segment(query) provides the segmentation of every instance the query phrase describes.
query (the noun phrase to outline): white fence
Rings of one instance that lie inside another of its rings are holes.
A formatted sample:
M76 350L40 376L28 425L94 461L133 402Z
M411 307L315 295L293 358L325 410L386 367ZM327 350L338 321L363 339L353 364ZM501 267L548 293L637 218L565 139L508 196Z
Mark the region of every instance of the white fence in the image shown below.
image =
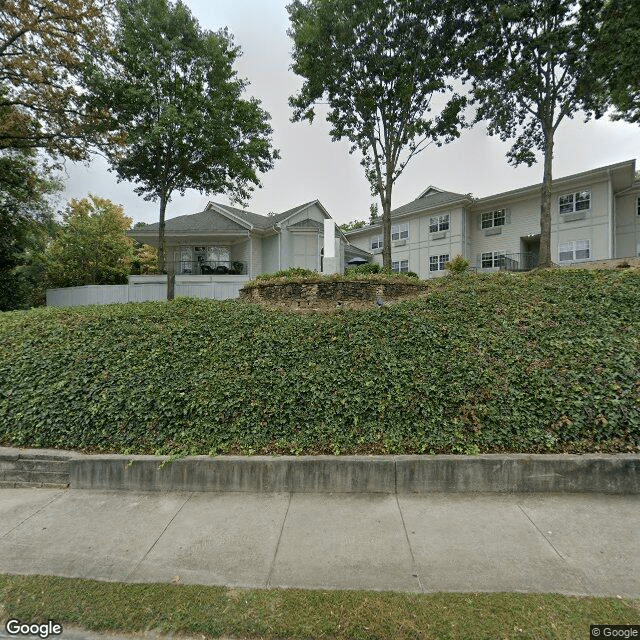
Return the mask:
M127 285L89 285L46 290L46 306L73 306L135 302L154 300L166 300L167 287L165 275L151 275L147 276L129 276ZM176 275L174 295L214 299L229 299L238 297L239 291L250 278L246 276L226 275Z

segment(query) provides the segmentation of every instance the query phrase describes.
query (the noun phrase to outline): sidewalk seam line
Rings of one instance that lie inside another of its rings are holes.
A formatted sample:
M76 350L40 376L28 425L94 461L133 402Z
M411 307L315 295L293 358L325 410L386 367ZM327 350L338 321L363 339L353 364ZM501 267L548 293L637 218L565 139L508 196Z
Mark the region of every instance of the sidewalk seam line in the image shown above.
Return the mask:
M282 524L276 547L267 578L265 585L266 589L270 588L271 579L275 566L276 559L283 533L284 528L288 515L289 510L291 503L293 492L289 492L289 498Z
M576 569L556 548L553 544L531 518L520 504L516 505L534 527L551 547L554 551L567 566L572 569L573 574L591 596L594 596L594 590L590 585L586 576L582 576L582 572L579 568L576 572Z
M23 520L12 528L0 535L0 539L6 536L10 533L14 531L27 521L45 509L56 500L62 496L67 489L63 489L59 494L55 496L45 504L28 516Z
M415 573L418 583L420 589L423 594L424 592L424 587L421 580L412 547L409 538L405 523L403 514L400 506L398 496L396 492L395 498L397 505L404 531L406 540L408 545L412 562L412 569Z
M194 493L192 491L187 498L169 521L165 526L162 531L154 542L147 550L142 558L138 562L135 566L124 578L121 582L127 582L129 578L133 575L138 568L157 544L160 539L187 503L193 497Z

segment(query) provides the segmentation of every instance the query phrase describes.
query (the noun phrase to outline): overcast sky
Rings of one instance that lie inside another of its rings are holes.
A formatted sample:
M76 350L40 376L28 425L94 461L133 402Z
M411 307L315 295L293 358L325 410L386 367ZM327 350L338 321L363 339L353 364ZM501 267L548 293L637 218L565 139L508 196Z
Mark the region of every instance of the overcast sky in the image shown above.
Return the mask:
M246 208L257 213L278 212L317 198L339 224L355 219L368 219L372 197L357 156L348 154L349 144L345 141L331 142L325 120L317 117L313 124L292 122L288 99L303 83L290 69L292 44L286 33L288 27L287 0L185 0L202 27L214 30L227 26L244 53L237 64L238 74L250 82L246 95L258 98L272 117L273 140L282 157L271 171L261 176L262 188L256 190ZM430 185L479 197L542 182L542 163L515 169L507 164L505 155L510 145L487 135L484 127L480 125L464 132L457 141L439 148L433 145L412 160L396 183L393 195L394 208L412 200ZM554 177L560 177L625 160L640 159L640 126L606 120L586 122L579 116L561 124L555 136ZM159 203L147 202L133 192L133 185L126 182L117 183L115 174L108 172L106 162L98 157L88 166L67 164L66 198L82 198L92 193L124 205L125 211L135 221L154 222L158 219ZM167 208L167 218L200 211L209 200L231 204L224 194L203 195L191 190L182 198L176 193Z

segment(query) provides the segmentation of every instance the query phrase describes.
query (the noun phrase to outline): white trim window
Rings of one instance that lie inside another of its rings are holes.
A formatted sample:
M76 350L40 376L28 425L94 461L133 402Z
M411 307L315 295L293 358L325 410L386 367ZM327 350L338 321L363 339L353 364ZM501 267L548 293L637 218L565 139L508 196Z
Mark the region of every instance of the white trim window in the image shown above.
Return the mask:
M505 258L505 254L498 251L492 252L483 252L481 255L481 268L485 269L490 268L497 268L501 266L504 262Z
M382 249L383 247L383 236L381 235L377 235L372 238L371 243L371 248L372 250L377 249Z
M444 254L437 256L430 256L429 261L429 268L430 272L442 271L445 270L445 265L450 259L449 254Z
M559 196L559 214L565 214L589 210L591 203L591 192L587 190Z
M398 261L392 261L392 271L395 273L409 272L408 264L408 260L400 260Z
M637 215L640 216L640 196L638 196L636 200L636 205Z
M396 225L392 225L391 230L391 239L395 241L396 240L407 239L409 235L408 230L409 226L408 223L403 223Z
M494 211L486 212L481 214L481 228L486 229L505 225L506 219L506 209L499 209Z
M429 229L430 233L448 230L450 225L450 217L448 213L443 215L430 217L430 225Z
M559 244L559 262L570 262L589 259L591 257L590 248L590 240L579 240Z

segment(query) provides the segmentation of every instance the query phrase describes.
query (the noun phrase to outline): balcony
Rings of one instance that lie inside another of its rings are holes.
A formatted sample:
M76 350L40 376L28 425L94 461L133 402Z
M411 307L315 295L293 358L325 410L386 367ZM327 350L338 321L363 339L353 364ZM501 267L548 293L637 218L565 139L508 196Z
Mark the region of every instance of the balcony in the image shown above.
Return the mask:
M524 272L532 270L538 266L538 253L526 252L524 253L513 253L501 254L498 259L498 266L500 271L519 272Z

